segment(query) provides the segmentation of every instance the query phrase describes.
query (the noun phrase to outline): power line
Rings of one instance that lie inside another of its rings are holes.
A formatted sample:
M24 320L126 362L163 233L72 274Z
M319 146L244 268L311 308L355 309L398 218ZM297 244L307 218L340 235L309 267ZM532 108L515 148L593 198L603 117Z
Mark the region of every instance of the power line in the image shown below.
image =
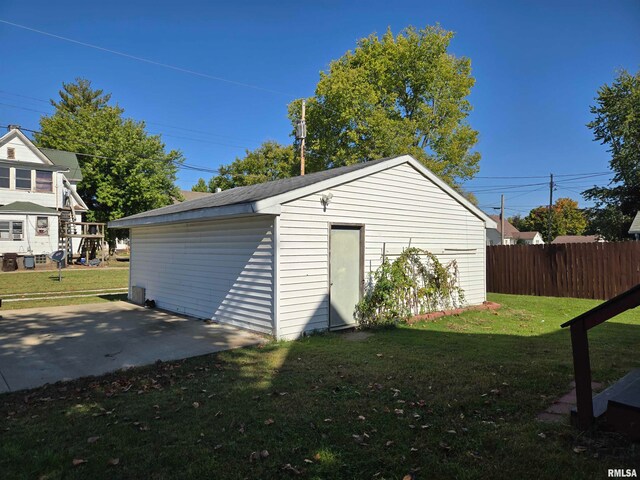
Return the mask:
M129 154L134 156L134 159L141 160L147 160L172 163L179 169L184 169L209 173L217 174L220 172L216 169L211 169L173 160L149 157L141 157L130 151L125 151L124 154ZM78 152L68 152L77 155L108 160L123 160L118 158L101 155ZM47 136L53 138L68 139L70 138L59 135L46 134L46 133L21 127L20 129L31 133L35 133ZM93 146L98 146L98 145L80 141L78 140L73 140L75 141ZM1 127L8 128L8 125Z
M475 189L471 188L469 190L474 192L483 193L500 192L505 190L509 190L518 189L524 187L529 187L533 186L546 185L548 182L542 182L538 183L522 184L502 185L504 186L498 185L488 186L484 187L476 188Z
M473 177L473 180L478 179L537 179L548 178L548 175L541 175L537 176L477 176ZM567 177L586 176L583 178L587 178L591 176L596 176L609 175L612 173L611 172L588 172L582 173L562 174L558 174L553 177Z
M205 132L201 130L195 130L187 128L155 122L151 122L143 120L146 124L163 126L169 128L173 128L177 130L182 130L202 135L209 135L213 137L217 137L241 140L246 140L252 142L257 142L257 140L242 139L238 137L232 137L228 135L222 135L210 132ZM172 137L187 140L191 140L196 142L209 143L216 145L246 149L250 147L242 145L235 145L226 143L218 142L196 138L184 137L162 132L152 133L152 135L165 135L168 137ZM48 116L51 113L32 109L16 105L12 105L7 103L0 103L0 104L9 107L41 113ZM19 97L29 98L41 102L50 103L46 101L38 98L0 90L0 93L3 93L7 95L12 95Z
M25 110L43 114L48 115L50 114L50 112L46 112L39 110L29 108L0 102L0 105L13 108Z
M47 100L25 95L13 93L2 90L0 90L0 93L7 95L14 96L27 99L36 101L49 104L50 106L50 102Z
M40 30L24 25L0 19L0 22L11 26L29 31L68 42L120 56L126 58L192 75L234 85L286 96L295 96L288 93L226 78L212 75L165 63L156 61L124 52L111 49L44 31Z

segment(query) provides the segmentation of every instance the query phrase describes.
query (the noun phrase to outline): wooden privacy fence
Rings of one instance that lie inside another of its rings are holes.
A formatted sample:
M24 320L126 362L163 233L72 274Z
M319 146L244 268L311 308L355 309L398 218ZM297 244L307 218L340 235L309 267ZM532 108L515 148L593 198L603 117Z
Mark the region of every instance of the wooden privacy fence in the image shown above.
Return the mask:
M631 288L640 283L640 242L628 241L629 242L526 245L487 246L487 291L497 293L600 299L609 299Z

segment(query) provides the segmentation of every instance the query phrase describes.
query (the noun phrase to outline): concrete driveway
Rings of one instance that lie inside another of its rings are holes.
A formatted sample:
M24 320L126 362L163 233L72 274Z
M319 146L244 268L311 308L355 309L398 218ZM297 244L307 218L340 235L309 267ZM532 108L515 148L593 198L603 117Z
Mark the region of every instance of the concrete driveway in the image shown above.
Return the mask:
M151 364L158 360L166 361L186 358L239 347L254 345L264 341L263 337L226 325L206 324L202 321L155 310L149 310L124 302L114 302L71 306L27 309L0 312L0 384L0 393L36 387L44 384L114 371L121 368Z

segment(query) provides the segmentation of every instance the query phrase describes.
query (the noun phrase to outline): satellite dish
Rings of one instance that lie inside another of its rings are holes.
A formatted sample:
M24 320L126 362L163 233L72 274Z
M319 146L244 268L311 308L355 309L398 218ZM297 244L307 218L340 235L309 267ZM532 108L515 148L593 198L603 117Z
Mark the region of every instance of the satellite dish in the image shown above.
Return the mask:
M50 258L54 261L59 263L63 261L64 260L66 256L66 252L63 250L59 250L55 252L53 252L50 256Z

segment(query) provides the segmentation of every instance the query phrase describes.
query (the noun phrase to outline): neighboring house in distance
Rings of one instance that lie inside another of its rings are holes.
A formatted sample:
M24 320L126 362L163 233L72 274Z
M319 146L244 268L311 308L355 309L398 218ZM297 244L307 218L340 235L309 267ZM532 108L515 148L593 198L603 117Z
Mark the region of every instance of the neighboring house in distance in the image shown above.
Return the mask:
M533 244L535 245L544 243L542 236L539 232L521 232L509 222L505 218L504 223L504 228L505 232L504 237L504 245L514 245L519 243L526 244ZM497 228L487 228L487 245L501 245L501 221L499 215L488 215L496 223Z
M173 204L179 204L183 202L201 198L209 196L214 194L207 192L196 192L189 190L180 190L183 199L173 198ZM130 249L130 243L129 238L115 238L115 252L128 252Z
M433 253L445 263L456 259L459 271L459 281L469 305L480 304L486 300L486 228L496 226L490 218L412 157L405 155L255 185L235 188L110 222L109 228L129 228L131 242L130 299L140 301L153 298L159 308L229 324L281 338L294 338L311 331L354 327L354 310L371 275L381 264L383 252L393 259L409 246L422 248Z
M636 240L640 240L640 211L638 211L635 216L630 228L628 232L630 235L634 235L635 239Z
M213 193L205 192L196 192L189 190L181 190L180 192L184 200L174 199L173 203L176 204L182 203L184 201L188 201L196 199L203 198L208 196L213 195Z
M562 235L555 238L550 244L557 244L580 243L584 243L605 242L604 238L598 235Z
M10 126L8 132L0 138L0 254L34 255L37 264L49 263L48 255L61 248L60 235L61 220L79 222L83 212L87 212L87 207L76 191L77 183L82 177L76 156L72 153L49 149L39 149L15 126ZM79 238L73 238L73 247L78 248Z

